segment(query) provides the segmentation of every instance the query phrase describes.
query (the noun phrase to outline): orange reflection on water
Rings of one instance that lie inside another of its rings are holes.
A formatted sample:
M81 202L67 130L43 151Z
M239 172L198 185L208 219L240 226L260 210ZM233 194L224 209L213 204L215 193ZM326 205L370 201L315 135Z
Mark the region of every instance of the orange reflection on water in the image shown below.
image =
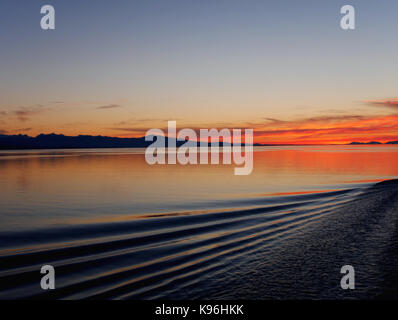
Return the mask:
M398 177L398 147L390 146L371 147L367 146L309 146L305 147L267 147L255 148L254 157L254 168L252 174L247 176L234 176L235 164L227 165L148 165L145 160L144 150L82 150L76 151L58 150L15 153L11 152L0 152L0 184L2 188L0 196L2 227L7 228L37 224L43 226L55 223L68 223L72 221L112 221L123 216L130 220L134 216L144 216L161 213L192 212L196 210L218 209L227 207L230 200L243 200L257 196L288 196L323 191L331 191L345 187L345 183L364 183L375 182Z
M298 195L309 194L320 193L331 192L341 190L339 189L330 189L328 190L318 190L306 191L288 192L284 192L272 193L264 194L261 196L281 196Z

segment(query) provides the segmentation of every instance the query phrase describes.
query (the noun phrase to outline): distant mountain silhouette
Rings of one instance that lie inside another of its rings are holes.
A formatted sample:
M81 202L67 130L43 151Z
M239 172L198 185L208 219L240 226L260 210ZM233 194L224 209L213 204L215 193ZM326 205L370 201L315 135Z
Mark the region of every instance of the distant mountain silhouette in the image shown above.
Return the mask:
M378 145L382 144L381 142L373 141L369 142L351 142L350 145Z
M60 134L41 134L35 137L33 137L26 135L0 135L0 149L4 150L8 150L12 149L16 150L23 149L57 149L90 148L145 148L152 144L152 141L145 141L145 137L135 138L123 138L103 136L93 136L87 135L71 136L67 136ZM175 139L166 137L166 146L168 145L169 141L175 143L177 147L181 146L186 141L178 141Z
M350 145L380 145L384 143L374 141L370 141L372 142L352 142L348 144ZM390 141L385 143L383 144L397 144L398 144L398 141Z
M152 141L145 141L145 137L135 138L123 138L103 136L80 135L76 136L67 136L60 134L41 134L35 137L33 137L26 135L0 135L0 149L6 150L15 149L60 149L83 148L145 148L152 144ZM379 144L383 143L373 141L368 143L358 142L351 142L350 145ZM181 146L185 141L175 141L175 139L170 138L166 138L166 144L173 139L177 147ZM263 144L255 143L254 146L272 146L277 144ZM398 141L390 141L385 144L398 144Z
M41 134L35 137L31 137L27 135L0 135L0 149L56 149L79 148L144 148L153 143L150 141L145 141L145 137L137 138L122 138L102 136L78 135L80 136L67 136L60 134ZM177 142L177 146L182 144L185 142Z

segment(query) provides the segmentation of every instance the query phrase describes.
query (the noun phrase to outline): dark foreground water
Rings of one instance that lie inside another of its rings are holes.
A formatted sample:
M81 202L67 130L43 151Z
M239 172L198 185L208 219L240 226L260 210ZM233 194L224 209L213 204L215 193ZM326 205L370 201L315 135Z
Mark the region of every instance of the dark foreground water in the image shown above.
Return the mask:
M292 153L283 150L278 159L283 163L272 167L272 161L264 166L265 157L254 166L260 169L250 177L234 177L230 166L222 169L174 168L147 167L142 162L142 154L127 155L69 154L7 155L0 162L4 191L2 195L0 238L0 298L133 299L247 299L396 298L398 255L397 251L398 185L393 182L377 184L369 180L396 174L396 163L389 162L397 153L384 155L384 165L378 173L370 166L368 174L360 174L361 166L348 163L347 158L356 161L358 156L373 157L370 151L356 156L345 150L339 155L324 149L321 154L302 155L300 150ZM47 292L40 288L40 267L46 264L54 265L56 273L56 290ZM356 290L347 291L340 288L341 267L348 264L355 268ZM134 192L125 189L127 181L132 184ZM308 158L317 160L311 164L304 162ZM329 159L329 166L322 167L325 159ZM377 157L382 158L384 153L377 152Z

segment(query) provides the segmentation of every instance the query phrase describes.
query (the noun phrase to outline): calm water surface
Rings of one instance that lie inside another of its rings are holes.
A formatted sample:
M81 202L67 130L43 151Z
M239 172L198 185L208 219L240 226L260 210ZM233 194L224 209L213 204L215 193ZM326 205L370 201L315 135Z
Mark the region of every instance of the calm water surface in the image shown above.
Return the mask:
M255 148L253 173L247 177L233 175L235 165L147 165L143 149L97 149L18 151L0 151L0 282L0 297L8 298L41 295L36 279L39 266L49 262L59 270L57 298L103 297L108 298L143 298L173 297L182 292L189 298L201 297L201 291L185 289L209 277L216 277L220 286L230 280L224 276L230 262L236 259L246 264L257 251L280 248L289 236L322 219L333 209L351 200L374 182L398 177L398 146L312 146L308 147L267 147ZM236 258L242 254L246 259ZM17 278L27 280L18 282Z

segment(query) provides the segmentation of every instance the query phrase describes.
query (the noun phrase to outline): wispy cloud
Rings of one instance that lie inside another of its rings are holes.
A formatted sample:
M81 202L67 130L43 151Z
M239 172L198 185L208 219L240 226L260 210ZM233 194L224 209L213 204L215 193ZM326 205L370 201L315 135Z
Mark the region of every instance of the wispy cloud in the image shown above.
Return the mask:
M21 129L16 129L12 131L19 133L17 132L25 132L30 131L33 129L31 128L19 128Z
M29 120L31 116L41 113L44 110L42 110L38 108L33 108L23 107L15 111L13 111L13 114L17 116L18 120L24 122Z
M398 109L398 98L395 98L391 99L373 100L366 101L366 103L371 105L378 106L387 107L395 109Z
M377 116L347 115L341 116L327 116L313 117L288 121L275 121L267 122L262 125L260 123L255 126L255 135L259 141L266 141L273 142L278 141L286 143L312 143L333 142L343 141L347 142L352 141L366 141L370 139L383 140L386 135L398 137L398 115Z
M28 121L33 116L40 114L49 110L50 108L42 106L44 105L37 104L38 105L30 106L22 106L15 109L11 111L2 111L1 110L0 115L5 116L12 117L16 117L18 121L24 122Z
M111 109L123 107L121 105L115 104L110 104L108 105L104 105L96 107L96 109Z
M345 123L349 125L354 122L360 122L365 120L369 118L368 116L358 115L328 115L316 116L304 118L300 118L285 120L275 118L263 117L262 121L254 122L250 122L240 123L239 127L232 125L233 127L238 128L252 128L259 131L270 132L278 132L282 134L291 130L298 130L300 131L311 130L314 128L328 128L339 127L345 124Z
M15 119L22 122L25 122L31 119L31 117L41 114L50 110L51 110L51 107L45 105L39 104L34 104L36 105L24 106L4 108L5 110L0 111L0 117L3 117L3 119L0 118L0 123L4 123L4 119L10 120Z
M124 132L129 132L130 134L143 135L147 132L149 128L145 128L123 127L111 127L113 128L108 128L106 129L112 130Z
M285 138L289 136L320 134L324 132L328 134L340 134L344 132L349 133L351 129L351 132L363 132L367 130L373 131L378 128L360 128L363 123L374 118L360 115L325 115L298 119L283 120L274 118L263 118L262 121L254 122L228 123L219 123L207 124L202 126L185 124L181 124L181 128L186 127L190 128L199 134L201 128L214 128L219 130L223 128L230 128L241 129L250 128L254 129L255 135L259 137L274 137ZM142 135L150 128L140 125L137 121L137 126L125 126L128 122L119 122L116 127L106 128L111 130L130 133L132 135ZM168 132L164 122L159 128L165 132ZM352 128L353 126L358 128Z
M264 119L263 117L264 120L269 122L273 124L281 124L286 122L287 121L280 120L278 119L265 117Z
M141 123L154 122L159 120L152 118L145 118L141 119L135 118L130 118L132 119L128 119L124 120L114 123L115 126L135 125L139 125Z
M8 132L6 130L0 129L0 134L7 134Z

